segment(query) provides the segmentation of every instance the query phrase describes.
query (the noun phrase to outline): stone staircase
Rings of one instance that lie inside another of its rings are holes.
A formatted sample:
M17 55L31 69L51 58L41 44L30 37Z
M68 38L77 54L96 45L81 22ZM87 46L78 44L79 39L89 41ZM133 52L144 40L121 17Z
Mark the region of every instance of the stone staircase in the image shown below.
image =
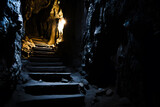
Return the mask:
M28 82L22 85L21 87L23 90L22 94L19 95L18 102L18 107L34 107L32 106L39 107L57 107L61 106L72 107L80 107L84 106L84 96L81 92L82 87L81 87L79 83L75 83L70 80L72 80L70 72L66 72L66 67L63 62L63 58L59 56L56 55L55 52L54 48L51 48L45 45L36 44L36 46L33 50L33 54L32 55L29 59L29 63L27 65L28 72L27 75L32 79Z

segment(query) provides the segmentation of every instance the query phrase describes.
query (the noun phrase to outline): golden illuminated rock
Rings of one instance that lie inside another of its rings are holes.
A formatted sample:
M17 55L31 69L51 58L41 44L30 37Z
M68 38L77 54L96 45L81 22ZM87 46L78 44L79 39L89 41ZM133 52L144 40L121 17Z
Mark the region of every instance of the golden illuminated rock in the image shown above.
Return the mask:
M53 22L52 25L52 29L50 39L48 43L48 45L58 44L58 43L63 41L63 32L64 26L66 23L66 21L63 17L63 13L61 8L60 10L60 5L59 7L60 1L56 0L55 1L50 13L50 20L54 21Z

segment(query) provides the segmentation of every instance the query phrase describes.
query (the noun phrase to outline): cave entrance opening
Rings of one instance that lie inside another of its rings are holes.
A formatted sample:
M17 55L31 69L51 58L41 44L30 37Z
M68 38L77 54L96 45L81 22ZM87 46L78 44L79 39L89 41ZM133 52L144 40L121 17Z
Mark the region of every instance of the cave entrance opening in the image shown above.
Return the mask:
M61 5L61 2L58 0L36 0L34 1L30 0L28 1L22 2L22 8L24 21L25 35L24 39L21 41L23 42L22 49L22 56L24 52L25 53L24 55L25 57L29 57L32 50L32 48L36 47L36 45L49 47L54 48L64 41L63 36L63 32L64 26L66 23L66 21L64 17L63 16L63 12L60 5Z

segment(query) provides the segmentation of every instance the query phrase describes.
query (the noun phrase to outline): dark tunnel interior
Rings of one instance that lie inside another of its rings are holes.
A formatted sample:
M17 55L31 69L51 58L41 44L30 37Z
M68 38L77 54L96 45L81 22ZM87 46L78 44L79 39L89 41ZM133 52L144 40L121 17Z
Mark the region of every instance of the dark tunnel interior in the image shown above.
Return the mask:
M159 107L160 105L159 81L160 61L160 11L159 0L77 0L0 0L0 44L1 48L0 63L0 107L24 107L35 106L39 107L50 106L91 107Z

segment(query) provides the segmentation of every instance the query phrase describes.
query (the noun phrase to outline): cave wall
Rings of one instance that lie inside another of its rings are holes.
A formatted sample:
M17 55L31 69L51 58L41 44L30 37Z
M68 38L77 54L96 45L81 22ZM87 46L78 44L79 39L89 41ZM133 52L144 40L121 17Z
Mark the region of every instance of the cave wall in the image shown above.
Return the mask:
M158 0L147 0L149 1L141 0L85 0L85 4L84 13L86 13L86 18L84 34L83 33L82 50L83 68L88 74L88 78L90 82L96 84L100 86L106 86L115 85L117 93L122 97L128 97L133 102L136 107L145 107L149 106L156 107L159 105L158 71L160 71L159 65L160 55L159 57L160 37L160 20L159 22L160 15L159 11L158 11L160 7L158 6L159 2Z
M4 106L3 105L12 94L12 92L15 88L17 81L20 77L21 67L22 66L21 61L21 39L23 35L23 22L22 15L20 10L21 6L20 0L2 0L4 1L0 1L0 47L1 45L0 54L0 106Z
M12 77L12 79L17 75L18 75L21 70L21 39L23 35L23 22L22 15L20 10L21 6L20 0L5 0L0 3L1 10L0 11L0 36L1 54L0 58L1 64L1 71L0 73L4 72L8 72L6 73L5 73L7 77L11 79Z
M55 0L21 0L22 6L22 13L24 21L25 35L31 37L40 37L44 36L42 37L49 39L49 37L48 37L51 33L51 28L47 28L50 27L51 27L51 22L48 21L49 16Z

